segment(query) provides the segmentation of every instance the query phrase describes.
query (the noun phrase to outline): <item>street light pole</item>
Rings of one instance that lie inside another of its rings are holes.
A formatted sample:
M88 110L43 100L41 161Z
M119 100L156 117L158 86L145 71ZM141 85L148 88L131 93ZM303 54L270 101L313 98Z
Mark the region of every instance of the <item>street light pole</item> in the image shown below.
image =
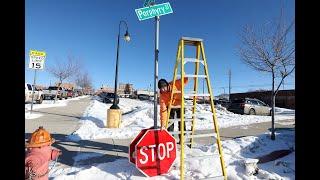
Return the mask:
M120 109L118 105L116 104L118 104L117 99L117 89L118 73L119 56L120 42L120 29L121 23L124 23L126 27L126 34L124 36L126 41L130 41L130 36L129 36L127 23L125 21L121 20L119 24L118 36L117 43L117 49L116 64L115 81L114 96L113 105L109 108L112 109Z

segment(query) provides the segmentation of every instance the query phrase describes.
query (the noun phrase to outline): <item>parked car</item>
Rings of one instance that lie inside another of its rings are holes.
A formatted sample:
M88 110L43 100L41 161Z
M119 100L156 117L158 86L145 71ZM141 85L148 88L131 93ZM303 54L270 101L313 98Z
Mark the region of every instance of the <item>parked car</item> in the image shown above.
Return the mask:
M73 93L74 97L78 97L79 95L77 91L73 91Z
M143 94L139 94L138 97L138 99L143 100L151 100L151 97L149 95Z
M75 93L71 90L67 90L67 95L68 99L70 96L71 98L75 97L74 94Z
M75 89L74 91L76 92L78 96L80 96L84 95L83 91L80 89Z
M31 84L25 83L25 102L32 102L32 98L33 86ZM35 89L34 92L34 101L36 101L36 103L41 104L44 98L42 90Z
M243 99L238 99L232 100L230 105L227 109L232 112L241 114L258 115L271 115L271 107L269 106L265 103L257 99L251 98L241 98Z
M113 103L115 95L116 94L112 93L103 92L99 94L99 96L101 99L103 103ZM116 98L116 102L117 100L116 104L120 103L119 102L119 97L117 94Z
M58 86L49 86L45 91L44 89L43 94L45 99L49 99L53 100L55 97L57 92L57 98L61 100L64 98L66 99L68 98L67 96L67 92L63 87L59 87L59 91L58 88Z
M223 107L228 108L230 105L230 101L229 101L226 99L217 99L219 100L215 100L214 104L217 105L215 104L219 104Z

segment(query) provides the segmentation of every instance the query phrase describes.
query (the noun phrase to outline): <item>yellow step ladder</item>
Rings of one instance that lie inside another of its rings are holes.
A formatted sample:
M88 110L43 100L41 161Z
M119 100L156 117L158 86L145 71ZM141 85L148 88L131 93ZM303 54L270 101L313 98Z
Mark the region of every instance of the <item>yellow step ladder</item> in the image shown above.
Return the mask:
M168 115L166 123L166 129L170 126L175 122L181 121L181 127L180 131L176 131L170 132L172 135L179 134L180 136L181 151L180 164L180 179L183 180L184 178L184 161L185 157L184 151L185 145L190 144L190 147L192 147L194 138L207 137L213 137L216 141L218 148L219 154L214 154L219 156L222 174L218 176L210 178L208 179L222 179L226 180L227 178L223 155L219 132L219 128L216 116L213 100L214 96L211 88L208 69L207 63L204 51L203 40L198 38L182 37L179 42L178 47L176 58L176 63L174 68L173 85L174 87L177 77L181 78L181 91L171 91L171 100L168 107ZM214 129L214 133L200 134L195 134L195 123L197 119L197 111L196 107L197 101L197 97L203 97L206 96L210 98L211 111L209 114L213 116ZM173 94L181 94L181 106L180 104L181 110L180 119L169 119L172 105ZM184 58L185 52L185 46L196 46L196 58ZM198 93L198 78L205 78L208 90L208 93ZM191 96L192 102L192 113L190 117L185 117L184 109L186 105L185 102L185 98L190 98ZM184 77L193 78L194 80L194 86L192 92L185 92ZM186 63L195 63L195 74L186 74L185 71L185 67L184 67ZM191 131L184 131L184 122L191 122ZM201 63L204 68L204 74L202 75L199 74L199 67ZM176 74L180 66L180 75ZM189 142L185 143L185 137Z

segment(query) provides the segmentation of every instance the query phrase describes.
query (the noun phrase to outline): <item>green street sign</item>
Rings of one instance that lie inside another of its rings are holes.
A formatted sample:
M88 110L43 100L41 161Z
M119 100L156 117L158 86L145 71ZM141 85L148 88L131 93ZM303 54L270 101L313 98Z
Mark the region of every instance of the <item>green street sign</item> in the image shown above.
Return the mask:
M171 7L169 2L166 3L160 4L158 4L153 6L137 9L135 9L136 15L137 13L138 18L140 21L152 18L156 16L159 16L168 14L173 13L173 11Z

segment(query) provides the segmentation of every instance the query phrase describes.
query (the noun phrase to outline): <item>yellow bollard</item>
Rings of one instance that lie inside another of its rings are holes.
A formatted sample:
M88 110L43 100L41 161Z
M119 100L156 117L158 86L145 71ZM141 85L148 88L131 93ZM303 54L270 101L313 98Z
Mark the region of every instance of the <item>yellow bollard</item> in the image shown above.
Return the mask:
M107 112L107 126L105 127L110 128L119 128L121 120L121 110L119 109L108 109Z

